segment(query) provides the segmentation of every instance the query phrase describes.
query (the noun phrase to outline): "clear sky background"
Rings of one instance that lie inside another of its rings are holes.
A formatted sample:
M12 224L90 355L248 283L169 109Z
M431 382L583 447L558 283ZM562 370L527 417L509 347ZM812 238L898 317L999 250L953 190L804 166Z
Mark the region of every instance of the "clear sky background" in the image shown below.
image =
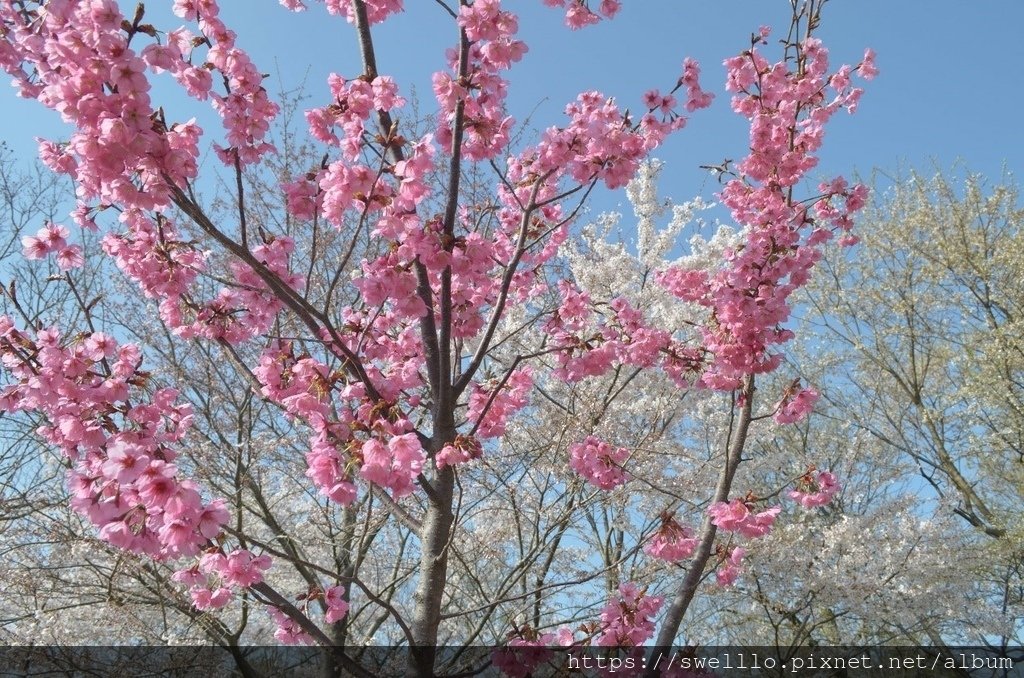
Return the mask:
M857 115L838 115L828 130L820 172L868 175L875 167L892 174L895 170L948 168L958 159L964 168L997 179L1003 168L1019 172L1024 166L1024 141L1019 127L1024 98L1024 0L832 0L825 8L819 35L830 49L834 65L857 62L868 45L877 51L881 75L869 84ZM694 114L688 126L655 154L667 163L662 192L681 201L698 194L711 198L718 184L697 166L742 157L746 146L745 122L729 110L721 61L747 47L749 33L763 23L785 32L789 0L626 0L619 18L573 33L562 26L562 12L545 7L540 0L506 0L505 6L521 15L520 34L531 50L511 74L510 111L520 122L532 113L531 125L538 129L563 122L562 109L581 90L598 89L637 111L642 93L651 87L672 88L685 55L702 62L704 87L718 94L712 108ZM332 71L351 77L361 72L352 27L311 0L311 11L296 16L270 0L221 0L223 16L263 71L272 74L268 89L290 88L305 79L311 106L327 102L325 76ZM455 42L451 21L432 0L404 0L408 11L376 29L380 71L395 76L406 95L413 89L431 110L430 72L441 68L443 48ZM0 89L1 137L23 158L35 155L34 136L62 137L62 127L57 115ZM173 88L160 86L155 99L167 109L169 119L183 120L196 115L212 138L219 138L219 126L205 105L174 98ZM149 0L146 15L162 30L181 24L169 12L172 0ZM623 194L599 196L598 210L625 202ZM121 2L129 13L135 2Z

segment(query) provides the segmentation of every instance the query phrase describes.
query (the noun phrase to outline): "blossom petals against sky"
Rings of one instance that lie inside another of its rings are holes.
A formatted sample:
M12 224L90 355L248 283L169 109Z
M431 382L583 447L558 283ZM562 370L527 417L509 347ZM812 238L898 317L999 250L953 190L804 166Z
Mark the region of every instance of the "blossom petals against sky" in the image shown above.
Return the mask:
M1024 61L1024 45L1017 34L1024 21L1024 4L1017 0L900 2L885 0L834 1L825 6L821 35L830 48L833 64L858 62L866 46L876 50L881 75L869 85L857 116L839 116L833 124L821 168L824 173L917 168L926 172L962 160L965 168L996 178L1004 167L1015 172L1024 167L1024 144L1014 141L1023 99L1017 70ZM679 75L683 58L690 55L702 63L704 87L719 96L710 110L696 111L687 130L671 139L657 154L667 162L663 191L680 200L699 194L709 197L718 187L699 167L742 156L746 149L745 122L728 110L722 60L745 48L749 34L764 23L782 29L788 13L787 0L626 0L618 18L573 33L562 27L562 12L545 7L540 0L512 0L507 6L520 14L520 34L531 48L524 61L511 71L509 106L516 119L539 129L562 120L561 109L581 90L597 89L638 111L643 93L654 86L669 90ZM226 0L222 14L263 71L272 75L267 86L273 93L305 80L310 106L323 105L328 94L324 78L332 71L351 77L361 70L351 26L317 6L302 14L291 14L272 0ZM380 71L394 75L406 95L414 88L427 111L432 104L430 72L441 68L441 51L455 41L449 17L431 0L406 0L407 12L377 28ZM61 137L64 131L56 115L16 98L11 90L0 99L0 122L5 142L22 157L35 155L35 136ZM163 30L179 26L168 1L147 3L147 17ZM193 104L195 110L181 108L181 118L210 115Z

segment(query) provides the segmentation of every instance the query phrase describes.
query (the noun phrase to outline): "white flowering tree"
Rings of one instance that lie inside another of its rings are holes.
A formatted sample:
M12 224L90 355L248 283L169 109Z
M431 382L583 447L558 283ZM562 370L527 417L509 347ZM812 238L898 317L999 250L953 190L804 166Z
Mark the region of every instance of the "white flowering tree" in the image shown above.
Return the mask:
M931 179L914 174L895 182L866 212L857 256L829 256L822 276L810 287L808 320L828 349L825 362L833 367L828 403L856 430L916 470L923 494L942 504L941 514L958 516L970 538L963 552L980 554L985 564L974 569L997 613L988 617L999 629L989 634L1011 644L1019 641L1021 612L1021 505L1024 482L1022 377L1024 368L1021 316L1024 306L1019 283L1024 264L1019 247L1022 215L1018 193L1010 178L990 187L977 175L958 180L940 174Z

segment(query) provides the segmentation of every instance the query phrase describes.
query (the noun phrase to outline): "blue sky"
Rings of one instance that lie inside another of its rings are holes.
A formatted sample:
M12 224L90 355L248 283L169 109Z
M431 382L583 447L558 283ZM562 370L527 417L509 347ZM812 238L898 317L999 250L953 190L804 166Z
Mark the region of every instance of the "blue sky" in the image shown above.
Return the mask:
M838 115L829 129L820 172L841 173L947 168L960 159L963 167L996 179L1004 166L1013 172L1024 168L1024 148L1018 128L1024 95L1022 88L1024 2L1009 0L966 2L962 0L835 0L826 6L820 35L831 50L833 63L856 62L867 45L876 49L881 75L870 84L856 116ZM560 122L563 105L585 89L598 89L637 109L640 95L651 87L670 88L686 55L702 62L704 87L719 94L713 108L694 114L689 126L655 154L667 163L661 192L681 200L700 194L710 198L718 185L697 167L743 156L746 139L744 122L729 111L721 61L746 47L749 33L763 23L784 30L788 13L788 0L626 0L619 18L575 33L564 29L560 12L543 6L541 0L506 0L507 7L521 14L521 35L531 47L526 59L511 73L510 110L520 121L532 112L532 127L541 128ZM299 16L286 11L273 0L222 0L223 14L263 71L272 74L269 89L289 88L305 76L312 106L325 103L325 75L333 70L349 77L361 72L352 30L341 17L329 17L319 5ZM380 70L395 75L405 94L415 87L425 105L431 104L430 73L441 66L441 50L455 40L448 18L432 0L406 0L407 12L376 29ZM34 136L62 136L58 118L35 103L18 100L10 91L0 93L0 119L4 140L19 154L30 158L35 153ZM160 99L174 120L198 115L203 123L211 119L201 104ZM150 0L147 15L163 30L179 24L169 13L170 0ZM621 194L600 196L597 208L604 209L625 201ZM213 123L204 125L211 133L218 131Z

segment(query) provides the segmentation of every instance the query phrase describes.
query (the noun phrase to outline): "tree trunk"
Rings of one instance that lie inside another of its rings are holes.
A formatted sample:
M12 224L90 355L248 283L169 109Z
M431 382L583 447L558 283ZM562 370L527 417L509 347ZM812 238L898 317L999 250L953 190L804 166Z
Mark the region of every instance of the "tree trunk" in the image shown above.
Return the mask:
M432 678L436 655L440 614L446 582L448 559L448 547L454 517L452 510L454 483L454 471L449 467L438 472L436 479L433 483L429 506L422 523L420 572L415 598L416 605L411 629L414 641L409 675L418 678Z

